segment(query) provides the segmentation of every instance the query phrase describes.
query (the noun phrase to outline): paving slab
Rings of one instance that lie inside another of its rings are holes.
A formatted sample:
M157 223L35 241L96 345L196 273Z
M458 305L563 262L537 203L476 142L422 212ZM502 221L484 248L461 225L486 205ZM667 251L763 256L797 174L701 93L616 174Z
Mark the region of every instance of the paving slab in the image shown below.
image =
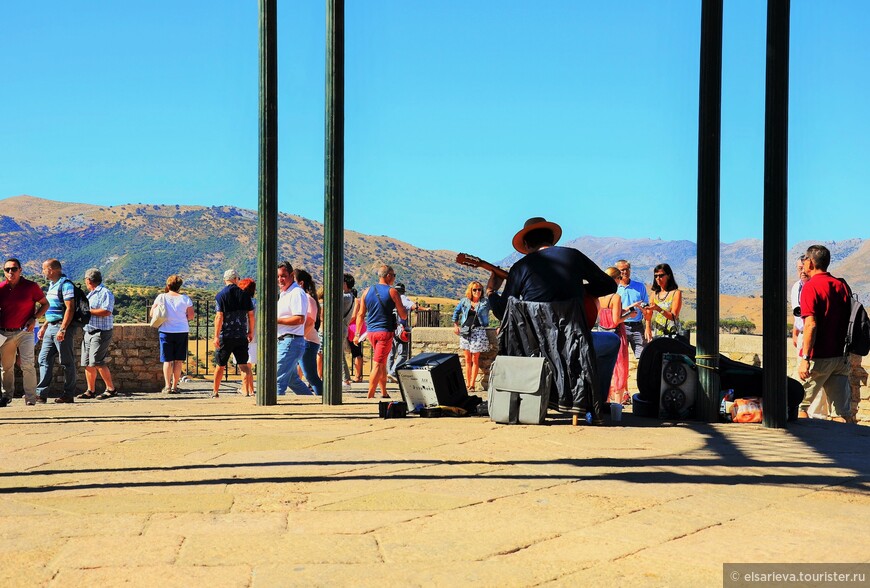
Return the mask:
M775 431L756 425L670 423L638 418L627 411L620 425L572 427L566 418L551 418L546 426L503 426L478 417L377 419L377 401L346 394L343 405L323 406L317 398L281 397L277 406L259 407L250 399L229 392L214 400L198 389L175 397L159 395L30 407L18 401L0 411L0 534L7 552L0 560L0 586L475 586L574 586L578 585L721 586L723 562L867 562L870 539L870 428L819 421L801 421Z

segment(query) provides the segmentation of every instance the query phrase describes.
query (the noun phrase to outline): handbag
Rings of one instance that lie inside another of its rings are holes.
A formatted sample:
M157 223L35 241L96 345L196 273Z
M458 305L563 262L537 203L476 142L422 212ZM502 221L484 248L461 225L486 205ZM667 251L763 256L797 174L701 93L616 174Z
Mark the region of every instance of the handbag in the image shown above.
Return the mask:
M553 378L552 368L548 360L542 357L519 357L498 355L492 365L489 384L489 414L492 421L505 424L542 424L545 420Z
M478 316L476 312L474 312L474 316L473 318L467 315L465 321L461 327L460 326L459 336L466 339L470 339L473 328L477 325ZM471 314L472 310L468 313Z
M168 320L168 312L166 307L164 295L162 294L156 298L152 311L149 325L154 328L158 328Z

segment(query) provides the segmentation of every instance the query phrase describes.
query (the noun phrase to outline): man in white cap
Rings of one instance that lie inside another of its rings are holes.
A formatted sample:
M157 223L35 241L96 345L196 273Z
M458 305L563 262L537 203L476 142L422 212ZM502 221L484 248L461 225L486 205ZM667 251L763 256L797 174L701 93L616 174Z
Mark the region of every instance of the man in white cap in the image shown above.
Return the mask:
M216 366L213 385L213 397L218 397L220 384L230 356L234 356L237 364L244 377L248 377L251 368L248 362L248 344L253 339L254 319L254 309L250 295L238 287L239 275L233 268L224 272L224 281L226 285L216 296L216 309L214 342Z

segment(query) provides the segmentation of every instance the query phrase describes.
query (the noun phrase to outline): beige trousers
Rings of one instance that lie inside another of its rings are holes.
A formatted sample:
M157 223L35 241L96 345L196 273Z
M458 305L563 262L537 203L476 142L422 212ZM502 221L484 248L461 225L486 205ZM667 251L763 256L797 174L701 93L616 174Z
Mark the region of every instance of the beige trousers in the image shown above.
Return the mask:
M830 416L838 416L851 419L851 390L849 382L850 368L849 358L845 356L832 358L822 358L811 360L809 379L803 382L805 395L799 409L807 411L821 390L823 390L829 404Z
M29 400L34 400L37 380L34 358L34 331L0 331L7 338L0 348L0 367L3 395L11 400L14 396L14 387L16 354L20 354L25 398Z

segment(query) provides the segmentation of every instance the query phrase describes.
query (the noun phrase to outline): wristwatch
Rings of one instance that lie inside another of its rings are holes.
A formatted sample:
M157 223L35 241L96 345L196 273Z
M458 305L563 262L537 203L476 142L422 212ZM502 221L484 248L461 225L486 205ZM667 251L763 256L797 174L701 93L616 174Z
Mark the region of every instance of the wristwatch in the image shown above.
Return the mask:
M799 354L799 357L800 359L809 361L810 359L811 358L807 355L803 354Z

